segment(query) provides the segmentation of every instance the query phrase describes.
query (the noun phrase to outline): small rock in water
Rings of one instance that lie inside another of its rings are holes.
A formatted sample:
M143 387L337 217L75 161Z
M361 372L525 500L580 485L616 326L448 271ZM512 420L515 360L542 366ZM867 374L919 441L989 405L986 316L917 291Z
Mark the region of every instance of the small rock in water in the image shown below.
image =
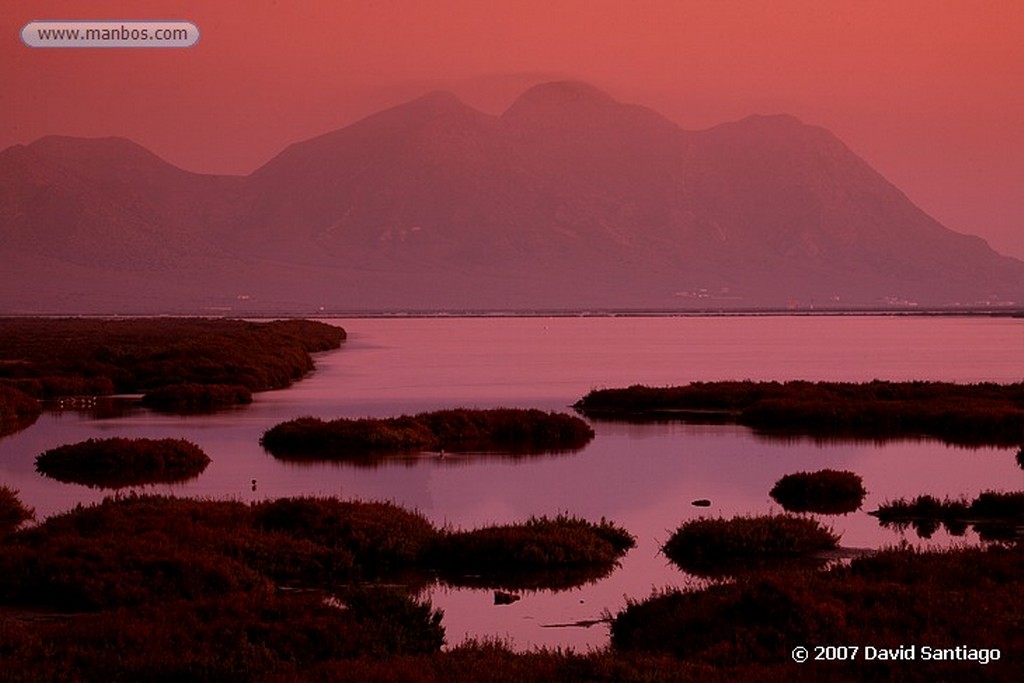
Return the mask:
M712 502L708 499L698 499L693 501L692 500L692 505L698 507L710 507Z

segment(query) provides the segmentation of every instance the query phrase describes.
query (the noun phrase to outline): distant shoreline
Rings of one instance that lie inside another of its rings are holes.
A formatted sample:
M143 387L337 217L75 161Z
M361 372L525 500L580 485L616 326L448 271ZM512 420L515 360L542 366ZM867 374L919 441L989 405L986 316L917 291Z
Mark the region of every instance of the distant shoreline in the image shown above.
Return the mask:
M453 311L343 311L303 316L311 319L358 318L531 318L550 317L573 318L700 318L735 317L969 317L1024 318L1024 308L1010 307L1003 309L980 308L876 309L754 309L673 311L667 310L598 309L577 311L572 310L489 311L483 310Z
M264 320L285 319L418 319L441 318L735 318L758 317L899 317L1024 318L1024 307L1010 306L1004 307L888 308L827 308L705 309L683 310L648 309L601 309L567 310L562 309L504 310L471 309L467 310L373 310L305 311L283 310L279 311L205 310L169 313L125 313L121 312L99 313L0 313L0 319L66 319L70 318L89 319L192 318Z

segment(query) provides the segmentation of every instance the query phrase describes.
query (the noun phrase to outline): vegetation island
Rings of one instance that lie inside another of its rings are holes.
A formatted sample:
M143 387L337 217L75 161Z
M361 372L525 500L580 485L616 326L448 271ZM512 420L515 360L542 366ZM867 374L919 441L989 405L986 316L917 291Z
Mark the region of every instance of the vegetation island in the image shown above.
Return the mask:
M285 388L314 369L311 353L338 348L347 335L343 329L316 321L290 320L263 322L223 319L185 318L113 319L75 318L64 319L0 318L0 429L8 423L9 405L17 405L19 395L9 394L12 389L35 400L69 396L100 396L118 393L144 394L143 403L157 410L173 412L195 412L251 402L251 393Z
M799 472L785 475L776 482L769 495L788 512L798 513L809 512L821 514L844 514L858 510L867 492L860 476L852 472L827 469L814 472Z
M711 576L741 573L796 561L811 565L820 564L820 554L838 548L839 536L813 519L789 515L738 516L730 519L703 517L686 522L677 529L663 546L662 551L672 562L685 571L696 575Z
M281 423L266 431L260 440L264 448L278 458L356 460L377 454L419 451L503 451L515 453L555 452L576 450L586 445L594 436L593 429L581 418L567 414L530 409L499 408L495 409L451 409L390 418L338 419L327 421L309 416Z
M597 419L654 420L676 419L699 422L735 422L766 433L796 433L823 436L874 438L932 437L951 444L1017 446L1024 438L1024 384L960 384L941 382L891 382L877 381L860 383L791 381L786 383L742 381L698 382L683 386L665 387L632 386L627 388L592 390L574 405L585 416Z
M36 457L36 469L44 475L65 483L76 483L98 488L117 488L148 484L181 482L199 476L211 460L197 445L182 439L115 438L93 439L48 450Z

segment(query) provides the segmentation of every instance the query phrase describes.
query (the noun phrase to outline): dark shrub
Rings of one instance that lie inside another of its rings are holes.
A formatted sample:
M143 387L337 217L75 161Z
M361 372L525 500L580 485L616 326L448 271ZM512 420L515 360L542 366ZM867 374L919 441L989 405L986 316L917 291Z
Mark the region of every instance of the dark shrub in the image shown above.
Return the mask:
M640 602L632 602L612 620L611 645L618 651L666 652L688 660L700 659L721 664L785 661L794 643L831 641L843 631L845 606L836 597L820 594L808 577L790 574L782 577L769 575L691 592L674 591L658 594Z
M972 518L985 519L1024 520L1024 492L998 492L988 491L980 494L970 505L969 514Z
M852 472L826 469L814 472L801 472L785 475L778 480L770 492L771 497L782 505L787 512L811 512L825 514L841 514L855 511L859 508L866 493L860 476Z
M595 436L592 428L580 418L563 413L549 412L533 409L517 409L499 408L484 410L443 410L417 415L414 419L425 424L434 435L440 448L453 451L482 450L509 450L515 452L532 452L577 449L589 442Z
M928 435L953 443L972 445L1018 445L1024 425L1024 384L997 385L988 383L964 385L939 382L888 382L876 380L864 383L818 382L699 382L684 386L656 388L640 386L592 391L575 404L578 410L593 417L627 419L679 419L695 421L721 421L723 417L766 432L794 432L825 436L861 436L873 438L891 438Z
M698 574L723 572L731 573L744 568L757 568L760 562L782 559L801 558L837 548L838 536L815 520L787 515L766 515L753 517L715 518L701 518L687 522L680 526L661 549L665 555L683 570Z
M261 529L280 532L330 548L337 548L351 554L356 564L372 573L408 567L420 562L434 541L437 533L431 523L419 513L411 512L390 503L349 501L326 498L303 497L283 499L253 505L254 524Z
M429 605L401 595L379 591L367 597L352 595L343 608L319 594L242 593L208 597L196 601L166 600L157 605L141 605L130 609L75 615L71 618L38 620L24 626L13 620L0 620L0 664L5 681L86 680L125 682L144 681L227 681L231 682L262 681L291 671L297 680L310 680L303 673L319 663L337 662L344 671L357 658L378 665L395 657L425 657L437 654L444 637L440 613ZM346 673L340 680L357 680Z
M24 505L17 496L17 491L6 486L0 485L0 539L14 531L25 522L34 518L34 510Z
M319 457L327 459L343 459L368 453L391 452L432 449L437 447L437 440L427 427L407 417L387 419L339 419L327 421L311 417L302 417L276 425L263 434L260 444L277 457Z
M440 538L434 554L434 562L447 575L480 575L473 585L516 587L547 585L537 577L525 576L539 570L584 569L599 569L597 574L590 571L549 575L547 581L560 587L590 580L607 572L635 543L635 538L626 531L603 519L597 525L579 518L560 515L555 518L532 518L525 523L487 527L471 531L446 533Z
M441 450L455 451L504 450L519 453L555 452L581 448L593 438L593 430L585 421L573 416L536 410L513 409L459 410L438 411L394 418L339 419L326 421L311 417L304 417L278 424L264 433L260 443L276 457L342 459L386 452Z
M877 647L894 648L905 644L909 632L921 643L960 644L965 637L980 638L986 648L1001 648L1002 660L983 665L982 679L1014 678L1020 662L1006 656L1024 646L1024 635L1014 626L1020 619L1019 592L1024 586L1022 547L991 549L968 548L939 552L920 552L907 549L884 551L823 572L792 573L745 578L696 591L659 593L641 602L629 604L612 622L612 646L618 652L655 651L713 665L720 671L756 662L776 668L751 678L758 680L792 680L794 668L790 655L794 643L869 643ZM801 666L811 680L902 680L913 675L918 680L958 680L964 677L964 661L930 662L927 671L907 666L908 662L866 662L862 645L859 657L853 661L808 662ZM724 680L745 680L749 677L738 673Z
M145 439L112 438L108 439L93 439L48 450L36 457L36 469L43 474L60 481L83 484L91 487L114 488L152 483L179 482L198 476L210 462L209 457L196 445L181 439Z
M295 320L261 323L238 320L157 318L124 320L69 319L0 319L0 358L10 362L0 364L0 378L40 398L74 395L95 395L115 393L145 393L174 383L241 385L254 392L286 387L313 369L311 353L339 347L345 336L344 330L320 322Z
M0 384L0 437L17 432L32 425L41 413L41 406L39 402L27 394L11 386Z
M48 535L45 545L11 544L0 557L0 601L9 604L46 605L64 611L92 611L130 605L151 604L174 598L190 599L270 588L270 582L242 563L211 551L189 549L184 544L169 543L166 536L155 532L129 537L106 535L87 537L70 534Z
M142 398L141 405L157 411L177 413L194 413L211 411L221 408L252 403L252 394L248 387L234 384L198 384L190 383L169 385L149 392Z

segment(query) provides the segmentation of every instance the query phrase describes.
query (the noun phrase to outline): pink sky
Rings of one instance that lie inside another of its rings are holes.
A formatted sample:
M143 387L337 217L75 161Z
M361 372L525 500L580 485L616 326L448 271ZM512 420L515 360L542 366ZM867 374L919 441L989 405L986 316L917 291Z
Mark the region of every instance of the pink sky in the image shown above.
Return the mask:
M129 137L187 170L223 173L249 173L289 143L328 131L433 88L451 89L475 106L497 113L521 90L538 81L565 78L586 80L623 100L649 105L686 128L702 128L755 113L789 113L833 131L929 213L952 229L981 235L1003 252L1024 259L1024 2L1017 0L947 1L688 0L392 0L100 1L13 0L4 4L0 45L0 148L52 134ZM199 45L183 50L47 50L24 47L18 35L22 25L33 19L186 19L200 27Z

